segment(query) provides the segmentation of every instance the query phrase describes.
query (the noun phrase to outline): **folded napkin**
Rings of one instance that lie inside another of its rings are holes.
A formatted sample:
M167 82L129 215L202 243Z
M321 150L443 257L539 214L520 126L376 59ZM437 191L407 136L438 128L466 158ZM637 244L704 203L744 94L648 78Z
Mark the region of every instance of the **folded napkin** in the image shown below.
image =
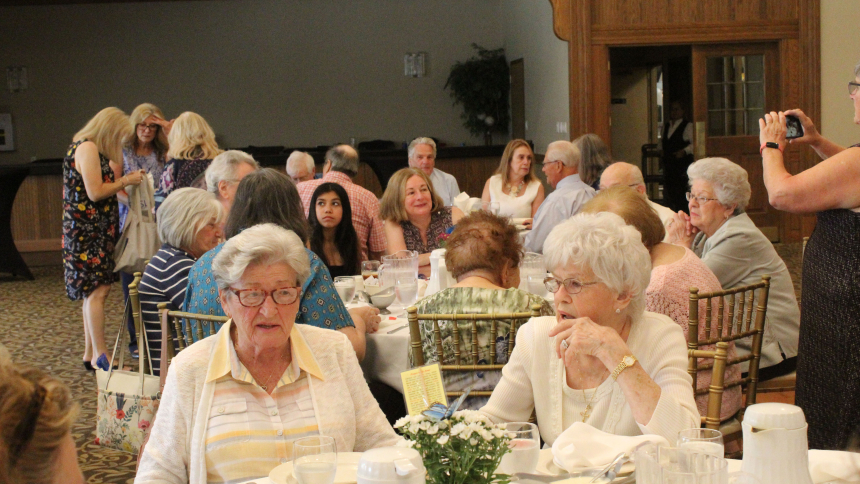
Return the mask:
M860 454L851 452L820 450L809 450L808 454L810 474L814 483L835 482L857 483L860 482Z
M610 463L619 453L629 451L642 442L649 442L661 445L669 445L668 441L660 435L623 436L610 434L597 429L585 423L577 422L572 425L557 438L552 447L552 453L556 464L569 471L579 468L588 467L600 467Z
M470 213L472 211L481 209L482 200L480 198L470 197L466 192L462 192L453 199L453 206L458 208L466 214Z

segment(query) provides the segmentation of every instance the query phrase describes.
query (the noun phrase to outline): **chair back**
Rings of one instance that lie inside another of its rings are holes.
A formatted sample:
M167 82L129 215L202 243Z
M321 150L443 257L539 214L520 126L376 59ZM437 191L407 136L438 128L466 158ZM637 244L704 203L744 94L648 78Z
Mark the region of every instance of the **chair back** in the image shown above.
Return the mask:
M711 382L708 391L709 395L708 400L707 415L702 417L702 424L707 428L716 430L720 430L721 418L720 420L722 400L725 384L724 380L727 363L728 343L722 341L717 343L715 351L699 350L688 349L689 368L697 368L699 358L705 358L713 360L713 369ZM695 376L693 383L694 392L696 389Z
M418 314L418 309L414 305L406 309L410 332L410 343L414 367L425 365L419 321L433 321L433 340L437 360L443 375L447 372L478 372L503 369L504 364L496 364L497 351L495 341L498 334L499 321L510 321L509 336L506 351L509 359L515 345L516 333L519 327L533 317L540 317L541 305L534 304L529 311L509 313L469 314L465 313L445 314ZM491 326L489 351L491 364L479 364L478 321L489 321ZM454 345L453 354L453 364L443 364L451 355L444 355L440 321L450 321ZM461 333L458 321L470 321L471 343L468 348L464 348L465 344L461 342ZM470 396L491 396L492 390L472 390ZM447 397L458 397L463 393L459 391L446 392Z
M761 282L737 288L700 294L698 288L690 287L688 350L692 351L704 346L714 345L720 342L726 343L745 338L751 338L751 350L749 355L727 359L726 366L749 362L748 374L746 378L724 383L725 389L740 385L746 386L746 400L744 408L756 403L756 390L761 352L763 342L770 282L770 275L764 275ZM696 359L690 359L688 370L693 380L693 387L696 388L697 372L715 367L714 363L698 364ZM699 340L700 320L700 303L704 299L704 326L705 339ZM696 394L705 394L709 389L696 390Z
M191 331L195 331L198 341L213 335L217 332L216 323L222 324L230 319L226 316L217 316L185 312L168 309L168 303L159 303L158 308L160 316L162 333L162 373L165 373L174 355L194 343ZM204 321L211 323L206 325L209 333L204 335ZM182 319L186 321L183 329Z
M135 272L133 275L133 280L128 286L129 299L131 307L132 317L134 324L137 341L139 342L138 349L139 354L145 351L147 352L145 360L145 366L151 367L151 362L148 345L143 344L144 339L141 332L145 330L142 320L142 314L139 295L139 283L142 277L142 272ZM151 370L151 368L144 368L144 371Z

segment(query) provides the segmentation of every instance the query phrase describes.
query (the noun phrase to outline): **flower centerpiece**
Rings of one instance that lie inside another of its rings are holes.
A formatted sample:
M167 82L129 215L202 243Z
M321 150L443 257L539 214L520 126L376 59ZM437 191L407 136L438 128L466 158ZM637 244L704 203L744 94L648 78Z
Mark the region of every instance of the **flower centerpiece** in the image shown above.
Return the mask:
M504 455L510 451L509 444L510 436L504 429L492 423L485 415L473 410L462 410L453 413L450 418L437 420L423 414L402 417L393 426L407 439L404 445L414 448L421 454L430 484L503 484L509 482L509 475L494 473Z

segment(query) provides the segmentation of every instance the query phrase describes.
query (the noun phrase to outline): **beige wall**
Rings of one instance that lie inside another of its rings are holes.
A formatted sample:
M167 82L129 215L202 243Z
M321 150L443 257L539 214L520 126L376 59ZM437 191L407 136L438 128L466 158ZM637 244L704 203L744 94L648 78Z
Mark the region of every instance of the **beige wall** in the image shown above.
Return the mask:
M0 67L22 65L28 68L29 90L11 95L3 84L0 94L0 112L12 112L15 129L16 152L0 152L0 163L16 163L62 156L73 134L100 108L113 105L129 112L140 102L154 102L171 118L189 109L206 117L225 146L263 145L314 146L350 140L390 139L400 143L419 135L436 136L451 145L483 143L482 139L472 138L459 121L460 107L452 107L449 93L443 89L451 64L473 55L472 42L492 49L503 44L498 0L235 0L229 1L155 2L58 6L0 7ZM419 80L403 76L403 54L416 51L429 52L429 75Z
M504 29L504 44L508 61L524 58L525 82L525 112L527 124L526 137L534 141L536 152L544 153L549 142L561 139L570 139L570 134L556 132L556 122L561 121L567 123L569 119L568 88L568 43L557 38L553 31L552 7L548 0L500 0L501 21Z
M649 118L650 114L649 103L649 69L639 68L612 76L611 97L625 99L625 104L612 104L611 109L611 151L613 159L627 162L641 167L641 146L650 142L649 131Z
M853 106L848 97L847 82L852 79L854 67L860 59L860 4L855 0L821 0L821 76L822 118L818 124L822 133L833 141L846 146L860 142L860 130L853 122Z

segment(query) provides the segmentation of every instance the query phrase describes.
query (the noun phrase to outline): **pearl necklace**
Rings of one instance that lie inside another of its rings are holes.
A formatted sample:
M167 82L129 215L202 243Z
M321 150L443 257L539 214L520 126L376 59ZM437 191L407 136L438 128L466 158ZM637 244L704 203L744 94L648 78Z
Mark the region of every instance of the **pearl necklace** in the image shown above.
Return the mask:
M521 180L519 184L517 186L513 186L509 183L506 184L506 188L508 189L512 197L517 197L521 189L523 188L524 184L524 180Z

